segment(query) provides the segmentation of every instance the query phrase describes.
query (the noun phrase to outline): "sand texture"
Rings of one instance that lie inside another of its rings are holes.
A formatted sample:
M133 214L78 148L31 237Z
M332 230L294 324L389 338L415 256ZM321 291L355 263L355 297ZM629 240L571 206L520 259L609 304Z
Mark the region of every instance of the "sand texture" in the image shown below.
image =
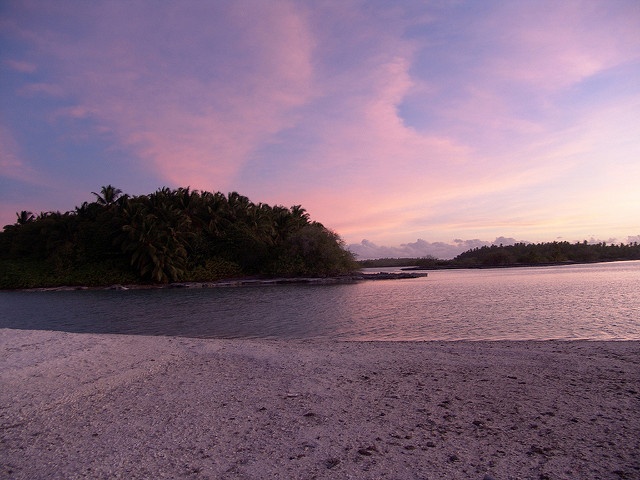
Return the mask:
M0 334L1 479L78 478L311 479L315 478L358 479L640 479L640 342L470 342L378 343L199 339L81 334L1 329Z

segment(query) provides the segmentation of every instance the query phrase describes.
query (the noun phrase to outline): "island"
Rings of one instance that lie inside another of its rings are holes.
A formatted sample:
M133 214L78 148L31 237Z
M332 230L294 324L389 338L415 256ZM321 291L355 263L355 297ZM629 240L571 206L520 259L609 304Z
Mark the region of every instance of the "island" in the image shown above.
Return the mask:
M251 278L338 277L358 272L359 267L339 235L314 220L300 204L289 207L253 202L237 192L226 194L180 188L176 189L162 188L150 194L131 196L108 184L99 193L93 192L95 199L64 213L49 211L36 215L27 211L18 212L16 224L5 226L0 235L0 288L7 289L45 287L127 285L131 284L160 285L178 282L211 282L223 279Z

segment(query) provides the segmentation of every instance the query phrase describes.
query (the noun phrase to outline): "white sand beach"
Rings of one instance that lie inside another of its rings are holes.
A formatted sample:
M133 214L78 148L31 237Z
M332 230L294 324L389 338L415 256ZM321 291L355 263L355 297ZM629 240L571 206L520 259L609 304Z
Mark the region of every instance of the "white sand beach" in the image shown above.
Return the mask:
M1 479L78 478L310 479L314 478L361 479L640 479L640 342L347 342L228 340L82 334L1 329L0 334Z

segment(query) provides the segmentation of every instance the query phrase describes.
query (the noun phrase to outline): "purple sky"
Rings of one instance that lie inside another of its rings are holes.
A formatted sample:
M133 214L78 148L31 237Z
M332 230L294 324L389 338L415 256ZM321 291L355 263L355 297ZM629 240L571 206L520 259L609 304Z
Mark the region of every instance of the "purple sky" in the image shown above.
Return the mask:
M449 257L478 244L496 241L596 240L625 242L640 239L640 4L637 0L577 1L235 1L4 1L0 5L0 225L15 223L15 211L73 210L103 185L112 184L131 194L149 193L163 186L241 193L256 202L304 206L313 218L339 233L361 257L408 255Z

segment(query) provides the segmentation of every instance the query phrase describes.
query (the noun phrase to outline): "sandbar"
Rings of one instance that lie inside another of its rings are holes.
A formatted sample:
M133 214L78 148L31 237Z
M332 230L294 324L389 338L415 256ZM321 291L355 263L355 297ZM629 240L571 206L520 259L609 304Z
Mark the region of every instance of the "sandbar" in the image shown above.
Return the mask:
M537 342L366 342L193 339L176 337L80 334L60 332L0 329L0 477L13 479L62 478L326 479L563 479L640 479L640 342L549 341Z

